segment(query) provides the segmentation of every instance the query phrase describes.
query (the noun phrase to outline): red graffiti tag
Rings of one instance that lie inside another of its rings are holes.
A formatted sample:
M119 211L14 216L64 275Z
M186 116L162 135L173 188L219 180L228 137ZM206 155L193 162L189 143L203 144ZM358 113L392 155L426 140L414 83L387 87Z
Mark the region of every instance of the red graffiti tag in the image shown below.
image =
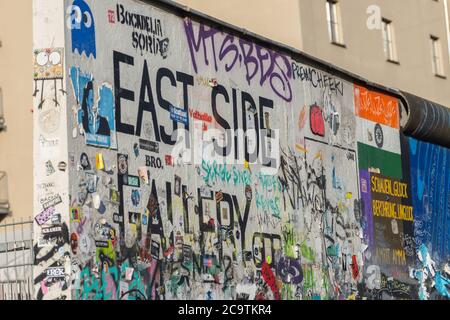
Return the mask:
M359 268L357 263L357 259L355 255L353 255L352 258L352 262L351 266L352 270L353 279L357 279L359 275Z
M113 10L108 10L108 19L109 23L114 24L115 22L115 11Z
M268 284L275 296L275 300L280 300L281 298L276 282L276 279L274 274L271 268L268 264L267 262L264 262L262 266L262 274L263 278L267 284Z

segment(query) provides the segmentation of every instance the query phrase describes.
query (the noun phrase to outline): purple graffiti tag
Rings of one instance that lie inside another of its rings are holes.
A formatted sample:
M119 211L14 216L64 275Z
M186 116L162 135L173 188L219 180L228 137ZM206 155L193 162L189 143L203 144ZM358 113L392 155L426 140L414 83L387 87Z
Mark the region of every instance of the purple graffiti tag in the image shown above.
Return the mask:
M219 60L222 61L226 58L229 53L234 53L234 57L230 65L226 62L225 67L226 72L228 72L233 69L238 60L242 61L242 56L239 56L239 50L237 46L234 43L235 38L234 37L230 35L226 35L219 52Z
M246 79L249 85L251 84L251 81L257 73L258 71L258 60L257 58L253 56L253 53L254 47L252 43L244 40L240 38L240 47L242 51L244 63L246 70ZM262 85L261 81L260 84Z
M277 265L277 270L284 283L292 284L296 285L301 283L303 280L303 271L299 260L294 259L289 257L282 257Z
M87 220L86 216L85 218L84 216L83 219L79 224L77 228L77 232L78 234L82 234L83 232L84 226Z
M198 30L194 31L194 27L191 19L184 19L184 26L194 71L198 74L201 54L203 57L205 66L210 66L210 59L213 59L215 71L219 72L219 66L223 67L224 71L229 72L238 68L243 68L245 75L245 79L250 86L255 79L262 86L268 83L275 94L287 102L292 101L293 94L290 81L293 79L293 72L292 65L288 57L277 52L260 46L244 39L237 39L233 36L201 24L198 25ZM218 52L215 48L220 48Z
M184 25L187 38L191 55L193 66L196 73L198 73L198 69L195 57L195 54L199 52L201 46L203 46L204 57L205 61L205 65L209 66L208 53L206 41L209 38L211 38L211 45L214 61L215 70L218 71L218 66L217 66L215 46L214 35L219 32L212 28L207 29L203 24L200 25L198 33L198 37L196 40L193 27L192 22L189 18L184 20Z

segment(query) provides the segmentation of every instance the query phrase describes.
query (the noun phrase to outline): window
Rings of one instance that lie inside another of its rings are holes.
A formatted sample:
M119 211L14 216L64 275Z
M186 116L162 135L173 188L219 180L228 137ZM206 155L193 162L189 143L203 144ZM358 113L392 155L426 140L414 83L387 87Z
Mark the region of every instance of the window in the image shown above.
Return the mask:
M434 74L439 77L444 77L443 62L442 55L442 51L440 39L438 37L431 35L430 37L431 45L432 65Z
M9 214L10 212L9 200L8 193L8 187L7 174L4 172L0 172L0 215Z
M0 86L0 132L6 129L4 117L3 110L2 90Z
M338 2L335 0L327 0L326 4L328 25L329 32L331 43L340 45L344 45L340 15L340 12Z
M395 41L394 31L392 22L388 20L383 18L382 21L382 31L383 43L384 51L387 61L392 62L398 62L398 58L396 50Z

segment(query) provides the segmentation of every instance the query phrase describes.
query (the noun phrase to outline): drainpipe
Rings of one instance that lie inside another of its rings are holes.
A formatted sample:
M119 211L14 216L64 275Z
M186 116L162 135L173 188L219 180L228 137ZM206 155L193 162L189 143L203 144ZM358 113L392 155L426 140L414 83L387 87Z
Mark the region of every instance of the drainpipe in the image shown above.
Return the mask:
M444 5L445 15L447 34L448 53L449 63L450 61L450 22L449 11L450 9L448 0L444 0Z

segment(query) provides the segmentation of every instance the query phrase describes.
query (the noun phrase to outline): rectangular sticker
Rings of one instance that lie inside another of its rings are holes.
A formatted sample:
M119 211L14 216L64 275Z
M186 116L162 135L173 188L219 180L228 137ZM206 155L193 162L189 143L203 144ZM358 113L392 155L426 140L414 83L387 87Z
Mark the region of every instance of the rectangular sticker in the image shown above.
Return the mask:
M187 125L188 123L188 113L182 109L172 106L170 106L170 117L172 121L173 121Z
M355 85L354 88L355 110L356 115L362 118L394 128L399 129L400 123L398 100L393 97L373 91L371 91L361 86Z
M155 153L159 153L159 144L156 142L151 141L142 139L139 139L139 148L143 150Z

